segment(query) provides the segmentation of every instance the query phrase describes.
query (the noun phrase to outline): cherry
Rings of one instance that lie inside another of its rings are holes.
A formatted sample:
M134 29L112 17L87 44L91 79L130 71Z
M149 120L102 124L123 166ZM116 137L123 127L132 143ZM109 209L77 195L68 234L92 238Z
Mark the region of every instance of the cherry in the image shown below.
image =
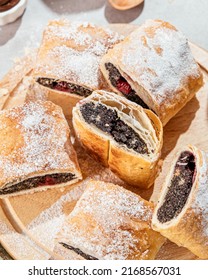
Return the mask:
M63 81L62 82L58 82L55 86L54 84L54 89L57 90L67 92L65 91L70 91L70 89L68 87L67 83Z
M52 185L56 184L56 180L53 178L49 176L46 176L45 179L46 180L42 183L40 183L40 186L48 185Z
M128 82L124 79L120 78L117 82L116 85L117 89L124 94L128 94L130 93L132 89Z

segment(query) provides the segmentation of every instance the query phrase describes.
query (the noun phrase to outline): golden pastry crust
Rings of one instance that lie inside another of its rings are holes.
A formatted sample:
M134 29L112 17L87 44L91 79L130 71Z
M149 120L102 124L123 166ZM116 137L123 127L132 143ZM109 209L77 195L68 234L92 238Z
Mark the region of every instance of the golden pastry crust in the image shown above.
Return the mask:
M162 141L163 133L162 124L156 115L149 110L145 110L140 106L120 96L104 91L95 91L92 95L79 102L73 110L73 124L76 134L83 145L94 158L101 162L104 166L108 166L114 172L123 180L132 185L143 188L147 188L152 185L158 173L159 161L163 140ZM92 124L88 124L83 117L80 110L84 104L89 102L94 102L97 104L104 104L109 108L115 110L120 118L122 120L142 137L148 146L149 154L142 154L128 148L123 144L116 142L112 136L102 131Z
M8 109L18 105L22 105L28 97L30 90L33 85L33 80L31 76L32 71L34 67L36 59L36 55L37 53L35 49L28 54L21 58L16 59L12 67L3 78L0 82L0 110L4 109Z
M157 114L164 125L191 99L203 84L203 77L199 67L192 55L186 38L175 27L168 23L160 20L149 20L139 27L128 36L120 43L115 46L104 55L101 61L101 71L111 87L113 91L122 94L110 81L109 73L105 66L106 63L111 63L117 68L120 73L127 81L136 93L147 105L151 109Z
M69 185L81 179L81 174L77 159L76 154L70 141L70 131L61 109L53 103L40 101L35 103L30 102L18 107L7 110L0 111L0 191L11 186L24 181L35 177L56 174L64 174L69 173L74 174L72 180L64 184L42 185L30 190L28 189L14 192L2 193L0 196L14 195L26 192L31 192L53 187Z
M183 246L189 249L189 250L200 258L204 259L208 259L208 188L207 189L208 181L208 159L207 154L193 146L189 145L185 150L190 152L194 155L196 163L196 170L195 179L192 188L185 205L179 214L175 217L169 221L162 223L158 220L158 209L160 208L164 201L165 196L167 192L167 186L171 179L176 161L178 159L178 155L172 164L169 174L167 176L159 197L159 200L154 212L152 222L152 227L166 237L179 246Z
M37 62L34 73L35 79L44 78L53 79L66 82L83 87L88 90L91 91L95 89L106 88L106 83L99 69L100 60L103 54L116 43L120 42L121 38L119 35L106 28L99 27L89 23L71 22L65 19L55 20L49 22L43 34L42 42L38 54ZM62 91L58 89L52 89L47 86L49 100L59 105L61 101L65 115L71 113L71 109L76 102L83 98L78 92L72 93Z
M153 204L143 199L137 195L117 185L112 184L99 181L93 181L89 180L83 194L77 203L74 209L68 216L56 238L55 252L62 255L66 259L102 259L107 260L111 259L118 260L154 259L157 253L166 239L159 234L151 229L151 221L153 210ZM66 245L71 246L80 250L67 249Z

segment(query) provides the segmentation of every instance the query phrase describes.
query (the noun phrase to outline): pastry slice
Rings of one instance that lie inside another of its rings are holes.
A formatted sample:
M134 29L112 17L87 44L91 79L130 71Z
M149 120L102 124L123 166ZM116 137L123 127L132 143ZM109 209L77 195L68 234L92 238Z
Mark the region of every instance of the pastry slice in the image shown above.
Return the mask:
M65 115L69 115L71 111L69 107L73 107L76 102L82 98L90 95L94 89L106 88L105 82L99 69L100 58L106 53L108 49L121 40L121 36L115 33L110 30L87 23L71 22L65 19L51 21L49 22L43 34L42 42L38 53L37 64L35 68L34 75L37 82L43 87L48 89L49 95L49 99L63 108Z
M35 49L28 54L21 58L16 59L12 67L0 81L0 110L5 109L11 108L15 106L22 105L28 97L30 90L34 84L31 75L31 73L34 67L36 59L36 55L37 53Z
M70 141L70 132L66 121L62 112L61 108L50 102L41 102L29 103L7 110L0 111L0 197L22 194L56 187L67 186L76 182L82 178L78 164L76 154Z
M203 84L203 78L199 67L192 55L187 40L182 33L169 23L159 20L148 20L134 31L121 42L108 51L102 58L100 68L106 80L113 91L142 106L150 109L157 114L164 125L190 100Z
M67 218L56 239L55 252L66 259L109 260L119 260L154 259L157 253L165 240L160 234L152 230L151 225L151 221L153 210L153 204L143 199L139 196L117 185L112 184L99 181L93 181L89 180L86 188L83 194L77 203L74 209Z
M152 111L143 109L142 107L116 94L104 91L94 91L92 95L80 101L73 109L73 125L76 133L82 144L94 158L101 162L105 166L109 166L112 171L129 184L144 188L150 187L153 183L158 172L158 163L161 151L163 130L160 120Z
M154 229L158 231L163 235L180 246L184 246L200 258L204 259L208 259L208 158L206 154L195 147L190 145L179 153L176 157L167 176L163 187L160 194L158 203L153 216L152 225Z

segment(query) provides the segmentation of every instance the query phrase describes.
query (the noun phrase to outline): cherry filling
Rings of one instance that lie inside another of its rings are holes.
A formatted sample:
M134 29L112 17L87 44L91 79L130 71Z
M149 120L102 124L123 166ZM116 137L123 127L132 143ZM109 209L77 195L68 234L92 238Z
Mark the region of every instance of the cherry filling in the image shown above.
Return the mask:
M142 138L129 126L118 117L117 111L107 107L105 105L98 103L88 102L81 105L80 110L83 117L86 122L90 124L94 124L96 127L112 136L114 140L120 144L125 145L130 149L132 149L136 152L142 154L148 154L149 152L146 144Z
M0 0L0 12L3 12L8 10L12 8L20 2L20 0Z
M45 176L45 178L43 178L42 182L40 182L39 186L49 185L53 185L57 184L57 180L58 182L57 178L55 178L51 176L47 175L49 176Z
M124 78L120 78L116 83L116 87L119 91L125 95L126 95L130 94L132 90L130 85L128 83Z
M46 87L50 88L54 90L62 91L63 92L70 93L78 95L85 97L89 96L92 92L92 91L87 88L77 85L65 81L61 81L49 78L38 78L37 81L40 84Z
M167 222L176 217L177 217L182 210L186 203L196 176L196 164L194 155L189 151L185 151L181 153L181 154L175 166L173 175L169 186L168 187L168 191L165 197L164 202L157 212L157 217L160 222L163 223Z
M118 90L129 100L134 102L138 104L144 108L149 109L149 107L144 102L136 93L131 87L130 85L124 77L122 77L122 76L116 67L111 63L106 63L105 66L106 70L108 70L109 74L109 78L112 85Z
M8 185L7 184L4 188L0 189L0 195L13 193L16 192L24 190L36 188L40 186L43 186L54 185L68 182L74 179L75 179L75 174L69 173L54 173L56 174L52 174L36 177L30 178L21 182Z
M66 82L62 81L60 81L62 82L54 83L54 89L57 90L65 92L73 92L73 91Z

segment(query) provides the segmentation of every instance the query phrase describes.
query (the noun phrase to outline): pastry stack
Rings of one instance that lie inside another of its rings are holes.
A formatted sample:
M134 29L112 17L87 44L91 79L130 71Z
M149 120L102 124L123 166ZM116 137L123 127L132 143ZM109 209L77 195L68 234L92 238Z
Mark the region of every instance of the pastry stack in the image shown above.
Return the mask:
M49 21L43 33L42 42L28 69L23 68L17 75L16 84L12 84L9 74L0 82L1 104L3 109L0 113L0 198L76 184L83 179L75 149L70 141L70 134L74 133L79 142L89 155L102 165L108 168L128 185L140 189L147 189L153 186L161 167L161 152L163 145L163 127L192 99L203 84L203 77L199 67L192 55L187 40L182 33L169 23L159 20L149 20L125 37L106 28L87 23L71 22L65 19ZM206 187L208 180L207 155L192 145L187 145L175 158L159 195L158 202L153 203L122 187L108 182L88 180L86 189L60 230L55 241L54 252L66 259L154 259L167 238L180 246L184 246L200 258L208 259L208 212L208 191ZM17 107L12 100L17 99L23 95L24 103ZM23 82L27 76L29 85L21 96ZM68 125L72 127L71 133Z

